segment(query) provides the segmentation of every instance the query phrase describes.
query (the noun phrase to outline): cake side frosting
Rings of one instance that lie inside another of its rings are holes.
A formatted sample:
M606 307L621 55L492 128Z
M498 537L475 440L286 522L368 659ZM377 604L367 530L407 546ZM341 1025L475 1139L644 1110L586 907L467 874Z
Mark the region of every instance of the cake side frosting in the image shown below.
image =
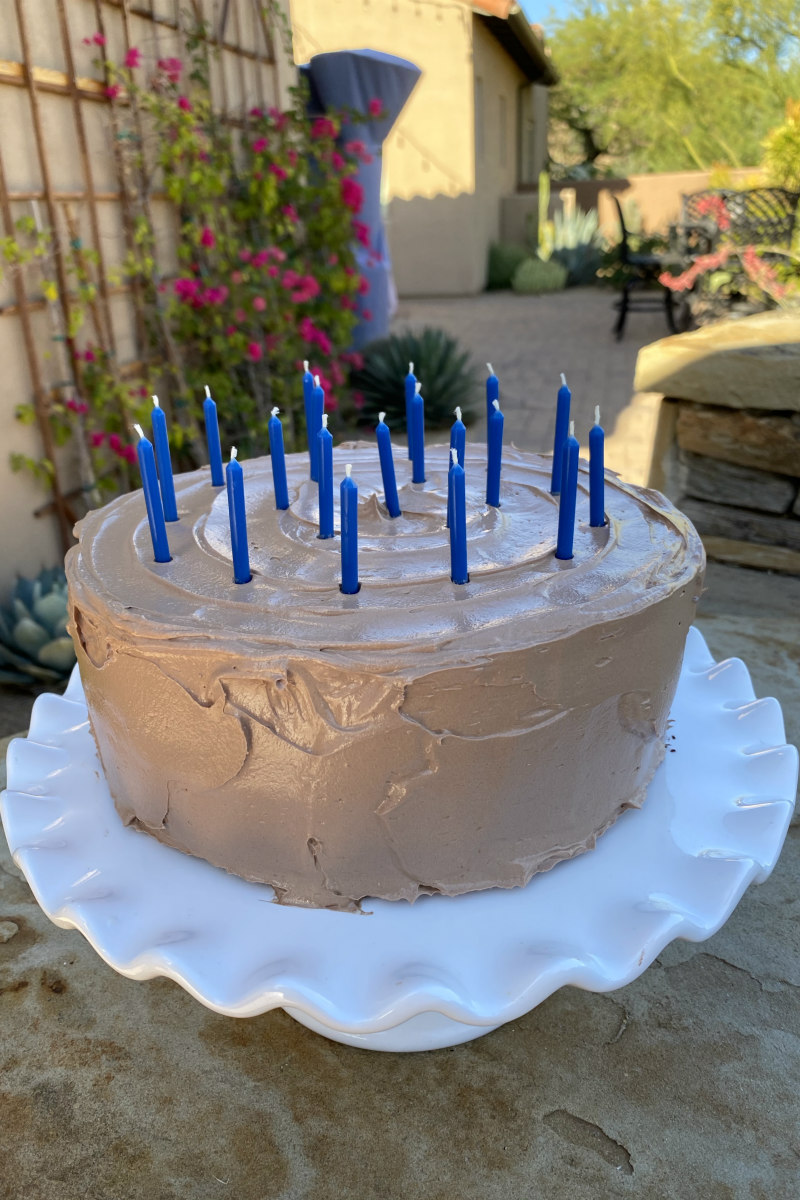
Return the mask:
M154 564L140 492L85 517L67 564L76 641L92 724L112 793L123 816L162 839L244 876L270 883L285 902L348 907L367 895L394 899L523 884L533 873L586 848L626 805L639 803L662 755L666 721L702 576L703 550L691 526L662 496L606 478L608 526L589 529L586 467L580 473L575 559L561 563L553 557L557 506L549 491L550 460L509 449L504 456L502 508L484 504L485 458L478 447L467 448L469 584L452 585L445 525L447 447L427 448L428 482L412 486L409 463L396 459L403 516L393 521L386 515L374 446L350 445L335 450L336 478L350 461L359 487L360 593L344 597L339 591L338 539L316 539L316 486L308 482L306 455L288 456L290 509L274 510L269 459L244 463L253 583L232 584L225 495L200 471L176 478L180 522L169 526L173 562Z

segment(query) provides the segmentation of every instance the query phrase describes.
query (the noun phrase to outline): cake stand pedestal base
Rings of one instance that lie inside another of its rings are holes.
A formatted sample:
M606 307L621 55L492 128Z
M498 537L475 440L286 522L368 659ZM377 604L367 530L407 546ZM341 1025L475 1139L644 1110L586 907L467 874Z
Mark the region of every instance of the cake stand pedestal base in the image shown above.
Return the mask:
M781 712L775 699L756 700L746 667L737 659L715 664L699 632L691 629L666 739L668 749L641 809L625 812L590 851L535 877L526 887L400 902L364 901L359 915L275 905L271 888L246 882L121 824L98 761L77 672L63 697L44 695L35 704L29 736L12 742L8 752L8 788L0 800L0 811L11 851L44 911L58 925L79 930L110 966L132 979L169 976L215 1012L246 1018L280 1006L313 1031L353 1046L384 1051L415 1051L451 1046L476 1038L526 1013L564 984L602 992L619 988L640 975L672 938L703 940L721 927L750 883L764 881L776 862L789 824L797 783L797 750L786 745Z

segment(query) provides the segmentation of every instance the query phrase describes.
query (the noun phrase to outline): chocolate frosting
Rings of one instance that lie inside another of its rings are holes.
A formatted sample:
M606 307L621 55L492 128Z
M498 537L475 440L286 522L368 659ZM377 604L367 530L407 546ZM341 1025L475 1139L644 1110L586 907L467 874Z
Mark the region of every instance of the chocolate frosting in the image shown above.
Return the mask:
M226 491L212 487L206 469L175 478L180 522L168 525L172 562L154 564L142 494L132 493L87 516L78 526L80 542L67 557L76 645L93 728L113 796L125 820L245 877L270 883L284 902L347 908L366 896L411 900L424 891L452 894L494 886L512 886L588 847L625 806L639 803L662 755L665 726L702 577L704 551L691 525L662 495L606 478L606 527L588 526L588 465L581 464L573 560L554 559L558 499L549 494L550 459L505 449L500 509L485 505L485 451L470 444L466 456L469 584L451 584L446 514L448 447L426 447L427 483L414 486L408 460L395 458L402 516L392 520L385 509L376 448L362 443L338 446L333 455L337 480L348 462L359 489L359 594L340 593L339 539L317 539L317 487L308 480L307 455L287 455L290 508L275 510L270 459L243 462L252 582L233 584Z

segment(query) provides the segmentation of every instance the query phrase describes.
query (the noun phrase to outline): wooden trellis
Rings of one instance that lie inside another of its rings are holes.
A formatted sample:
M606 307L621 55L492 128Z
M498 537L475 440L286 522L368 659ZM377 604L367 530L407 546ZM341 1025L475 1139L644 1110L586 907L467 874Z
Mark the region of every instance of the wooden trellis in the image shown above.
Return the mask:
M86 309L87 329L94 343L119 361L137 365L148 348L141 306L127 285L113 281L109 257L108 210L111 206L128 252L133 234L130 187L119 148L118 107L106 97L107 81L82 42L96 32L105 38L104 54L119 61L136 45L153 65L159 57L186 57L185 0L16 0L3 6L0 28L4 45L18 47L16 58L0 58L0 119L8 119L10 88L24 92L32 152L25 173L6 150L6 137L0 145L0 219L5 238L15 238L18 217L31 214L52 232L52 266L59 299L52 303L42 294L41 275L23 265L8 267L0 317L17 321L29 377L29 395L18 394L17 402L32 399L43 454L53 465L52 496L36 515L54 514L64 550L72 543L72 528L87 490L79 463L65 458L55 446L50 417L52 402L66 390L81 394L81 363L72 320L72 301L66 251L85 247L93 252L92 272L98 294ZM224 120L238 124L251 105L267 106L280 102L281 83L272 32L263 0L189 0L189 10L197 28L203 22L209 56L212 103ZM99 106L108 134L108 145L99 153L90 133ZM54 127L51 97L64 98ZM43 337L42 320L49 321L49 335Z

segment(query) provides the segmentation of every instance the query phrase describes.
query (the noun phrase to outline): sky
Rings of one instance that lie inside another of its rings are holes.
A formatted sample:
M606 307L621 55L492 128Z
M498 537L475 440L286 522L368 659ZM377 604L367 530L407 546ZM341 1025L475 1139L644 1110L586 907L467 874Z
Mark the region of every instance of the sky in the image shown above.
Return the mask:
M518 0L529 21L543 26L546 32L550 23L548 18L552 12L559 16L566 16L571 8L570 0Z

